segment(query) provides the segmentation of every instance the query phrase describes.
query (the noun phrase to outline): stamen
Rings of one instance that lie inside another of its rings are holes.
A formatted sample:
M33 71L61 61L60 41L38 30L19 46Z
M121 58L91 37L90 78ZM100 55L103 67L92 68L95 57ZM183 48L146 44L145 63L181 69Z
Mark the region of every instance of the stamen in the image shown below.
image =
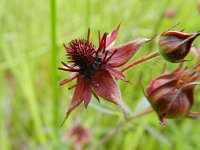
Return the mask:
M105 65L113 56L117 51L117 49L107 58L108 59L103 62Z
M68 48L64 43L63 46L66 48L64 49L68 49Z
M87 40L81 39L77 40L77 39L71 41L66 47L65 43L64 46L65 47L67 52L67 56L69 60L69 62L74 63L72 64L79 67L79 68L87 66L92 65L94 61L94 57L93 55L95 52L95 48L93 44L91 43L90 42L90 29L88 29L88 35ZM75 71L76 69L72 67L65 64L64 64L67 68L67 69L69 68Z
M109 52L107 50L105 54L102 62L104 62L106 59Z

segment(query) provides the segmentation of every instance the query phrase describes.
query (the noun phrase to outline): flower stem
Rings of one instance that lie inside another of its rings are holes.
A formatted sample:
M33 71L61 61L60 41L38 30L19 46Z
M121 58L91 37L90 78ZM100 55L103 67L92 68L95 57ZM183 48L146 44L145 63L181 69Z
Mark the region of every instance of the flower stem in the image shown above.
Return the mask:
M57 60L58 56L57 49L57 45L56 28L56 0L51 0L50 2L50 6L51 14L50 12L51 34L51 51L52 57L51 64L52 74L51 72L52 86L52 98L53 116L53 123L55 131L56 133L57 131L59 126L59 122L58 115L59 117L58 110L58 96L59 98L58 91L58 86L57 81L58 77L57 68Z
M153 108L152 107L148 107L148 108L140 113L134 115L128 118L126 121L127 122L131 121L135 119L143 116L152 112L153 112Z
M124 72L133 67L139 64L154 58L160 55L159 51L156 51L150 54L135 61L127 66L120 71L123 72Z

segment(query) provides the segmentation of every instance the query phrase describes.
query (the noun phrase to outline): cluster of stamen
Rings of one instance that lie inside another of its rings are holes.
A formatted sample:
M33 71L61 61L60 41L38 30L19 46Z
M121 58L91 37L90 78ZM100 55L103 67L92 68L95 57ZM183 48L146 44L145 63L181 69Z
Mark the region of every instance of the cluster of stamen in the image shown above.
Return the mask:
M79 68L84 68L88 66L90 66L94 63L94 59L93 55L95 51L95 48L93 44L91 43L89 43L85 40L83 39L77 40L77 39L70 42L68 47L65 46L65 47L67 51L68 58L72 61L69 61L75 64L74 65L81 67Z
M90 41L90 30L88 30L88 35L87 40L81 39L78 40L76 39L70 42L67 47L64 43L64 47L66 48L68 58L69 58L71 63L73 63L73 66L70 66L66 64L63 62L61 63L66 67L58 69L71 72L79 72L79 73L87 78L91 78L95 71L103 69L104 65L108 62L117 51L117 50L109 54L109 53L110 52L106 51L106 47L107 33L104 33L103 37L101 39L100 32L99 33L99 45L98 49L95 49L95 47Z

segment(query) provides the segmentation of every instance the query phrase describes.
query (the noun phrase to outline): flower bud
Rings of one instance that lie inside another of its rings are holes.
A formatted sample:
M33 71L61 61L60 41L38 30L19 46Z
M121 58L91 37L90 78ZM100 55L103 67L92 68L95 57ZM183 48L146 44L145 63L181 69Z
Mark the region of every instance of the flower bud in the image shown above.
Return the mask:
M200 32L198 32L190 34L184 33L181 31L165 31L160 35L158 43L159 45L159 50L161 55L168 61L174 63L184 61L183 59L186 57L190 50L192 43L200 34Z
M73 145L74 148L70 148L73 149L79 150L83 149L85 143L87 143L91 141L91 136L88 128L85 127L81 125L79 125L69 128L69 133L67 137L67 141L74 140L75 140L75 143Z
M165 17L171 19L175 17L177 13L177 9L175 8L172 8L168 9L165 13Z
M153 80L149 85L146 91L146 96L151 105L158 115L161 124L166 125L165 118L177 118L187 116L189 116L190 112L189 112L193 104L193 97L194 89L195 85L200 83L194 81L200 78L200 74L196 72L199 71L200 65L197 66L189 70L187 70L183 69L183 67L182 62L179 67L176 70L171 73L162 75Z

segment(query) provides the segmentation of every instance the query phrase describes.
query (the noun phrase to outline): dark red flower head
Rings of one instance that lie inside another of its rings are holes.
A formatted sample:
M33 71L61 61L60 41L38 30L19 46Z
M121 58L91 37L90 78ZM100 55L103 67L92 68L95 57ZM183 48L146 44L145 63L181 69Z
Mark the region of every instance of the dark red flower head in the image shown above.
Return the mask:
M191 114L190 110L193 104L194 98L194 89L195 85L199 84L196 80L200 79L200 75L199 73L200 69L200 65L195 66L191 69L183 69L183 64L180 64L180 65L176 70L171 73L162 75L153 80L149 85L146 92L146 96L148 100L151 104L154 109L157 113L160 119L162 125L165 125L165 118L177 118L187 116L193 117L192 112Z
M118 34L119 26L109 35L105 32L101 38L100 31L98 35L99 39L99 45L97 49L90 41L90 30L88 30L88 35L87 40L82 39L76 40L71 41L68 45L64 45L67 53L68 58L73 65L68 65L63 62L61 63L65 66L58 68L65 71L73 72L73 76L71 78L63 80L60 84L61 85L65 84L74 79L77 79L77 83L73 86L68 89L75 87L75 91L71 103L67 109L65 119L68 117L72 110L74 110L80 103L84 102L86 109L88 105L91 98L91 93L95 94L95 97L99 96L106 100L111 102L119 106L121 110L125 113L125 109L121 98L121 94L118 86L115 80L117 78L122 80L127 81L124 75L119 71L114 68L122 66L137 52L138 48L152 39L137 39L125 44L112 48L111 47L115 40Z
M89 42L83 39L79 39L81 40L74 40L70 42L68 47L66 47L66 49L68 57L74 65L79 66L80 68L84 67L83 68L88 66L93 65L94 61L94 59L93 55L95 52L95 48L93 44L91 43L87 43Z
M171 8L167 10L166 9L165 16L165 17L170 19L174 18L177 14L177 9L175 8Z
M69 129L69 133L67 137L67 140L71 140L75 139L75 143L76 141L75 145L74 145L77 150L81 150L83 148L83 144L86 142L90 142L91 138L90 132L89 131L86 127L79 125L76 126Z

